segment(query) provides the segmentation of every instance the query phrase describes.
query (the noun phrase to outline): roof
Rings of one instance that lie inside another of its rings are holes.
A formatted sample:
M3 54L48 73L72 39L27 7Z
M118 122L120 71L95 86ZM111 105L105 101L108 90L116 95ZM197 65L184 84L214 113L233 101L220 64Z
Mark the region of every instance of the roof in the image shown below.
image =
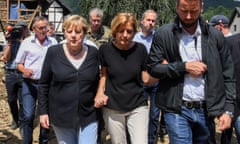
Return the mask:
M70 10L71 11L72 11L71 7L70 7L68 3L67 5L67 2L63 0L58 0L60 4L64 6ZM53 1L54 1L55 0L53 0Z
M229 20L229 25L231 25L236 15L240 15L240 7L235 7L235 8Z
M39 2L41 6L43 11L46 11L49 7L54 1L61 5L64 9L66 13L66 14L71 13L79 13L80 11L79 5L76 4L76 0L39 0Z

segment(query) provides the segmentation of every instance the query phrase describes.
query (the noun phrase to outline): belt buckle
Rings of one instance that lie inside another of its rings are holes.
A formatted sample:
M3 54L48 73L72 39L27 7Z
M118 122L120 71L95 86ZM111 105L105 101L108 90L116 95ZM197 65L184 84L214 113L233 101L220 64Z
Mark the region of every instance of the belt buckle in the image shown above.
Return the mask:
M194 103L192 102L186 102L186 106L190 109L192 109L194 105Z

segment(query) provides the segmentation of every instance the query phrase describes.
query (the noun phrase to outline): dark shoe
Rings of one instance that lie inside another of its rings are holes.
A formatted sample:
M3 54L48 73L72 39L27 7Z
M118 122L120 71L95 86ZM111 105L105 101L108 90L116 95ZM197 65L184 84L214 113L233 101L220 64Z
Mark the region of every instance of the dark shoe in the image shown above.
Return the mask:
M41 140L43 141L39 141L39 144L48 144L48 140Z
M107 139L106 138L108 134L106 130L107 129L103 129L101 132L99 137L97 141L97 144L106 144L107 143Z
M18 128L19 126L19 124L13 120L10 126L11 129L14 130Z

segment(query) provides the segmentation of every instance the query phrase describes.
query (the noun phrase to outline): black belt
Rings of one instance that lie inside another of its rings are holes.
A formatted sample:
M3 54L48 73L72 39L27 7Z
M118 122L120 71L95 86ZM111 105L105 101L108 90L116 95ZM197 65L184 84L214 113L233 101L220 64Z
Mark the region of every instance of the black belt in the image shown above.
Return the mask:
M6 72L13 73L20 73L18 74L22 73L16 69L5 69Z
M25 81L30 82L37 84L38 84L39 80L32 79L26 78L24 78Z
M190 109L194 108L198 109L207 107L206 106L206 105L205 101L190 101L192 102L188 101L182 101L182 105L185 106L185 107Z

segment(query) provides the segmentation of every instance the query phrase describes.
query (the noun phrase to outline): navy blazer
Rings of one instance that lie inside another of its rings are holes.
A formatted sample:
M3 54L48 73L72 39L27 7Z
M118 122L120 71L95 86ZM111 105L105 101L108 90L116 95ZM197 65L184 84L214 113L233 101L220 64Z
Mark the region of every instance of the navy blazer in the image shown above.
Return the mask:
M86 58L78 70L75 68L65 55L62 44L61 44L50 47L48 51L43 65L42 74L39 83L38 97L39 101L39 109L40 115L49 114L50 122L57 126L61 127L70 128L75 128L80 125L81 126L85 126L92 122L97 120L96 110L94 106L94 99L97 90L99 78L99 67L97 55L98 52L96 48L88 46L88 52Z

